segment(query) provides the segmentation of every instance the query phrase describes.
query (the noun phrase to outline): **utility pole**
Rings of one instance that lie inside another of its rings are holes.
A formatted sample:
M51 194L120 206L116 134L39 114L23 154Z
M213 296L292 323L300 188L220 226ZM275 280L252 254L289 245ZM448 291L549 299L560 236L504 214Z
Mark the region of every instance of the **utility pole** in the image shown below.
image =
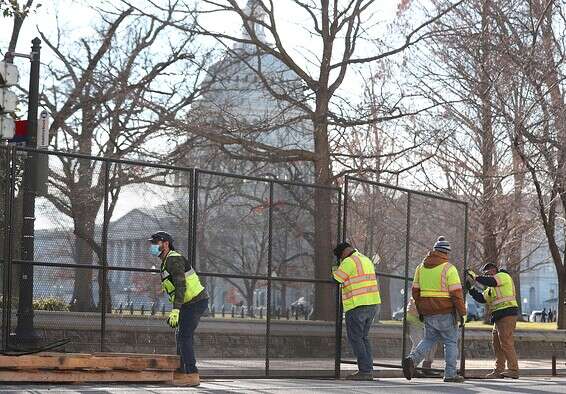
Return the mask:
M34 232L35 212L37 152L27 152L24 165L23 182L23 212L21 248L21 259L26 262L21 265L19 280L19 297L16 334L16 340L20 343L33 343L37 338L34 328L33 319L33 282L34 269L33 265L34 257ZM41 40L37 37L32 40L32 51L30 57L31 62L29 88L28 123L27 147L36 148L37 144L38 109L39 101L39 85Z

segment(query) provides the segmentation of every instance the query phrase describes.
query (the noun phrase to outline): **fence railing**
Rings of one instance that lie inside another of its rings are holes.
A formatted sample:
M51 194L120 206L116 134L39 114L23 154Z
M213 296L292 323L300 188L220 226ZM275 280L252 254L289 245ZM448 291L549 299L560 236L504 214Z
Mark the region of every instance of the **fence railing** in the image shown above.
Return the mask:
M453 242L458 268L466 268L467 242L467 205L457 200L350 177L345 178L344 193L338 188L285 180L263 178L184 167L14 147L0 147L0 172L2 213L0 230L2 289L2 349L36 346L54 335L64 335L70 328L66 319L44 319L42 329L33 330L33 310L56 310L58 299L72 314L96 319L98 326L89 327L89 340L77 334L72 350L112 351L116 325L107 325L108 316L165 316L171 308L161 293L158 262L148 254L147 236L160 229L173 234L176 249L182 251L199 273L210 295L209 317L217 319L265 321L265 330L260 355L264 363L255 365L257 376L274 376L286 368L285 359L291 364L310 354L329 361L323 367L324 376L339 376L342 364L349 361L343 358L342 317L339 289L331 278L332 246L341 239L347 239L376 262L377 277L382 294L381 320L390 320L395 313L402 310L404 318L413 270L440 231L430 223L445 223L444 235ZM24 162L30 155L43 160L48 169L47 188L36 187L34 247L27 251L22 241L31 235L22 232L21 219ZM330 348L313 335L302 335L300 321L330 321L334 326L334 348ZM283 346L281 337L273 332L278 321L297 321L296 336L302 337L286 358L277 353ZM403 322L403 337L397 367L408 350L407 326ZM441 203L451 208L448 213L442 214Z

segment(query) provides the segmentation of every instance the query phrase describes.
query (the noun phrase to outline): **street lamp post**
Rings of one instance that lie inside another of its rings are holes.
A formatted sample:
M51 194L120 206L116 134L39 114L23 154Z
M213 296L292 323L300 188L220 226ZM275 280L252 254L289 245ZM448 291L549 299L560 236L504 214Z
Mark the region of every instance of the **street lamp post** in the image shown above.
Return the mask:
M37 154L33 152L27 152L24 168L23 181L23 219L22 226L21 257L26 263L21 265L19 280L20 291L16 332L17 342L32 343L38 338L34 329L33 318L33 281L34 271L33 267L34 255L34 230L36 186L36 170ZM36 148L37 138L39 95L39 80L41 40L37 37L32 40L32 51L30 57L31 65L29 86L28 123L27 147Z

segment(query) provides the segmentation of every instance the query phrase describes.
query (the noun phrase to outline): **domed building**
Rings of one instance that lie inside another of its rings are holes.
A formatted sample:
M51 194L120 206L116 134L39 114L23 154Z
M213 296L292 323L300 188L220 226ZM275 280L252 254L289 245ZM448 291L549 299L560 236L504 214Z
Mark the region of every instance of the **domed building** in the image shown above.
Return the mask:
M300 106L306 104L303 86L299 77L278 59L269 54L260 52L253 44L237 43L230 49L226 50L222 58L208 69L206 78L202 81L203 95L194 105L190 115L191 127L206 129L206 133L216 133L228 135L250 142L264 144L268 147L284 149L299 149L312 150L314 145L312 123L306 117ZM256 158L262 149L255 146L251 147L244 144L234 144L225 147L226 159L232 154L245 161L248 156ZM294 163L294 173L300 172L297 178L304 181L312 180L310 163ZM258 19L265 18L263 10L256 0L249 0L244 11ZM250 22L258 40L266 41L264 27L256 23ZM235 163L228 159L228 163L220 164L220 169L232 171ZM250 165L257 166L249 161L242 172L249 173ZM250 39L246 29L242 27L243 38ZM288 167L284 162L274 167ZM269 165L272 171L274 166Z

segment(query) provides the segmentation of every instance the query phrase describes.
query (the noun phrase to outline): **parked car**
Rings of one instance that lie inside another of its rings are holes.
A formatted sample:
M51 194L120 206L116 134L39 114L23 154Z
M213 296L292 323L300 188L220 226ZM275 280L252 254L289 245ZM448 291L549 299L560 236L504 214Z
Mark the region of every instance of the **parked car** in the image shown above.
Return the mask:
M536 311L532 311L530 316L529 318L529 322L538 322L542 321L542 310L534 310Z

